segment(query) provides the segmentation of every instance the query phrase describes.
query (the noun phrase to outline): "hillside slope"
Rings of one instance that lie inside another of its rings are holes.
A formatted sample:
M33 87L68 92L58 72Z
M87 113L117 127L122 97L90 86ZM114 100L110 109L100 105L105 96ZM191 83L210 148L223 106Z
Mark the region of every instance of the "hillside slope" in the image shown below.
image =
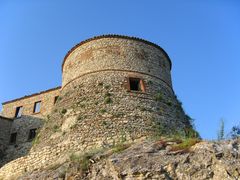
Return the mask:
M180 148L180 144L171 140L162 139L157 141L149 140L142 140L130 145L123 144L107 149L96 149L84 154L73 154L62 163L50 167L46 169L36 171L26 174L20 178L20 180L31 179L66 179L70 180L77 179L105 179L170 179L188 180L211 179L219 180L226 179L240 179L240 139L236 140L217 142L213 142L201 141L189 148Z

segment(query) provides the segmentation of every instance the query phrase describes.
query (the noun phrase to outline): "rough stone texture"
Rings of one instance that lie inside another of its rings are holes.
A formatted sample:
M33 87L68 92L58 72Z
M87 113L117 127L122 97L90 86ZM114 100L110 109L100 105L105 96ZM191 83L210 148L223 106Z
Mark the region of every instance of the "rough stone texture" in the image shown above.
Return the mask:
M38 117L46 117L51 111L54 105L54 101L55 97L59 95L60 91L60 88L56 88L48 90L47 91L20 98L15 100L3 103L2 112L2 116L10 118L14 118L15 117L16 109L17 107L22 106L23 106L23 110L22 115ZM39 113L35 113L33 112L34 108L34 103L40 101L41 101L41 109Z
M44 123L42 119L36 117L23 115L21 118L18 118L13 121L9 129L11 129L11 133L8 134L7 138L6 136L7 142L5 143L5 147L4 156L0 158L0 167L6 163L19 157L21 157L27 154L30 150L32 146L32 139L29 139L29 133L31 129L40 129ZM16 143L12 144L9 144L9 134L13 134L12 133L17 133Z
M32 143L28 140L29 134L30 129L37 129L41 128L44 122L43 120L47 121L47 115L49 115L54 106L55 97L59 95L60 88L55 88L49 90L21 98L11 101L3 103L3 108L2 115L6 117L0 117L0 167L6 163L17 158L27 154L32 147ZM16 112L16 108L23 105L23 110L21 118L14 118ZM39 113L33 113L34 103L40 101L41 101L41 108ZM16 143L13 144L9 144L11 133L17 133Z
M142 42L129 39L117 38L104 38L92 41L91 41L80 46L73 51L67 58L63 67L63 87L75 79L86 74L93 73L97 73L100 71L115 70L115 74L119 71L123 71L128 73L135 72L146 74L149 74L150 76L154 76L165 82L169 87L172 87L171 83L170 68L170 63L167 58L161 50L157 48Z
M8 143L9 143L10 132L12 124L12 120L4 117L0 116L0 158L1 160L4 155L4 153Z
M240 179L240 157L239 159L240 151L240 141L233 141L231 142L224 142L220 143L208 142L201 142L191 148L189 152L169 152L168 148L163 146L163 144L157 142L153 143L146 142L138 144L119 154L111 156L110 158L95 165L93 167L90 174L88 175L88 179L129 179L171 179L188 180L212 179L216 180L225 179ZM218 156L220 152L222 156Z
M149 180L155 179L164 180L168 179L170 180L174 179L183 180L204 180L208 179L217 180L235 180L240 179L240 140L216 142L200 142L193 146L189 150L171 151L171 147L175 142L169 142L165 140L155 141L141 141L134 144L127 149L113 154L110 150L95 154L90 160L91 164L87 171L85 173L81 171L81 164L72 162L68 159L63 163L59 164L57 163L49 168L27 173L23 176L19 178L19 180L32 179L47 180L54 179L70 179L74 180L81 179L104 180L112 179L117 180L135 180L144 179Z
M47 119L33 146L30 151L26 148L29 152L27 156L21 157L3 166L0 170L0 178L8 178L36 170L47 168L53 164L62 160L64 156L76 151L84 152L94 147L109 147L118 142L123 141L131 142L140 138L175 132L185 133L185 129L192 128L190 123L174 93L172 88L170 72L171 68L171 63L167 55L161 48L141 40L117 36L103 36L105 37L93 39L77 47L66 56L63 66L63 85L60 92L58 100L53 107L54 97L58 94L58 90L39 95L39 97L34 96L5 104L3 115L10 117L14 115L16 107L24 105L24 115L31 115L33 108L34 102L42 100L42 114L34 117L43 117ZM129 88L129 77L141 79L141 85L142 91L131 91ZM24 135L18 140L24 143L26 134L22 133ZM29 128L32 123L23 126Z

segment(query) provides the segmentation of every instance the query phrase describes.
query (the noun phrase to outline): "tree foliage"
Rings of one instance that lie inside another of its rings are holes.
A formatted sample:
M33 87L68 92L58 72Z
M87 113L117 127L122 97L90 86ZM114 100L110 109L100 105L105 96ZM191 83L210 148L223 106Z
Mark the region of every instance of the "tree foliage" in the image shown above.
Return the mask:
M220 127L218 131L218 135L217 133L218 137L218 140L223 140L224 138L225 132L224 121L222 118L220 121Z
M235 125L237 126L233 126L231 131L230 134L232 139L236 139L236 138L240 137L240 125Z

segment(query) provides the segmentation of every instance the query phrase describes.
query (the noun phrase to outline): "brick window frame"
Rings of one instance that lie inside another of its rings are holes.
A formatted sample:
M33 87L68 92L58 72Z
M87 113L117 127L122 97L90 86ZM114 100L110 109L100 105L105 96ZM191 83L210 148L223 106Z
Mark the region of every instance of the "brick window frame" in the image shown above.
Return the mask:
M141 93L145 93L146 91L144 80L140 77L136 76L131 76L127 77L127 88L128 92ZM139 90L132 90L131 87L131 81L138 81L139 85Z
M21 118L23 110L23 106L20 106L16 107L16 108L14 117L17 118Z
M41 107L42 109L41 105L42 107L42 101L37 101L34 103L33 114L37 114L41 112Z

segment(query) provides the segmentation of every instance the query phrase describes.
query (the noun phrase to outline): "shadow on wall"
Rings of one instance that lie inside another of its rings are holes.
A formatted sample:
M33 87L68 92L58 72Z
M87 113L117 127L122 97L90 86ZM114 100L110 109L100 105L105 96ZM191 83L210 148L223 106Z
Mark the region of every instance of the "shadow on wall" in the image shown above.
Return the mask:
M19 118L14 119L11 128L9 137L5 137L9 139L5 141L9 143L5 145L5 149L4 151L0 153L0 167L1 167L5 164L20 157L27 155L31 149L34 140L36 136L39 129L43 126L44 122L45 121L41 118L30 116L29 116L24 115Z

